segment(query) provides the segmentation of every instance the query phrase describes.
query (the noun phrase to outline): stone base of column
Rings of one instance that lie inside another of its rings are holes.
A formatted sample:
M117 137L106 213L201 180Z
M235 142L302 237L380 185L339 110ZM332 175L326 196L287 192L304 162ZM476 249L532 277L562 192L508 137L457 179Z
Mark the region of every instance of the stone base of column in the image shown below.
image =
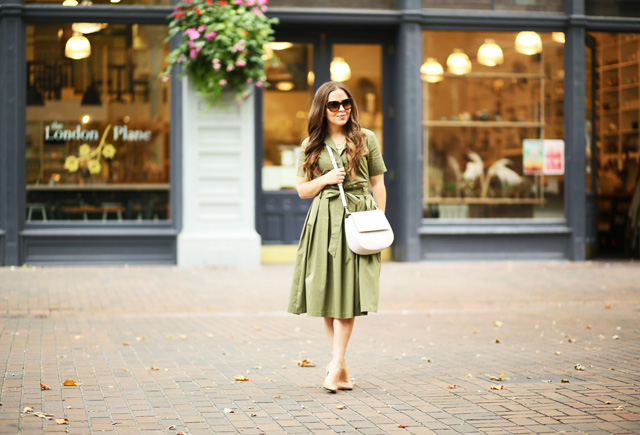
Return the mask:
M206 267L256 269L260 267L261 261L261 237L256 232L235 232L231 231L223 233L209 233L183 232L179 234L177 242L177 258L179 267L189 268Z

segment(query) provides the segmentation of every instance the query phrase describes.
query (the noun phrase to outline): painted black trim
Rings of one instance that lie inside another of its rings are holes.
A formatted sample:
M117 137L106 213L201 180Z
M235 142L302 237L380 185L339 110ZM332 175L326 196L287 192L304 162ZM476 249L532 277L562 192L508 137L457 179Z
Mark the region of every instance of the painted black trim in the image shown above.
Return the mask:
M157 6L125 6L93 5L89 7L78 6L74 7L66 7L59 4L25 4L22 9L22 14L25 21L32 22L76 22L81 20L84 22L102 22L120 24L126 23L149 24L168 24L169 20L169 15L173 12L173 7Z

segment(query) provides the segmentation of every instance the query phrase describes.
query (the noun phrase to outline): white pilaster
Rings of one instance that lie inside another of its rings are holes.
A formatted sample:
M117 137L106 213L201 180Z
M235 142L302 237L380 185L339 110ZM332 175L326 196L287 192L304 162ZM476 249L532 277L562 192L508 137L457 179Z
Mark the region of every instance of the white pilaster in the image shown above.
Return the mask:
M178 266L183 267L221 267L258 268L260 264L261 239L255 228L255 166L253 97L239 105L229 96L224 108L213 108L207 112L205 103L197 96L190 80L185 77L183 85L183 228L178 237Z

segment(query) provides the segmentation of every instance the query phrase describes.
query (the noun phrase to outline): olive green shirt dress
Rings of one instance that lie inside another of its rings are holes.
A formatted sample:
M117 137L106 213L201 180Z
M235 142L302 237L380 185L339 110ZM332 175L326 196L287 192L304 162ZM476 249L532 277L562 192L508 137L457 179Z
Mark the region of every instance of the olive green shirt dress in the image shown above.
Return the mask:
M345 213L337 185L328 185L313 199L301 232L288 307L288 312L296 314L306 313L316 317L349 318L377 311L378 305L381 254L359 255L349 250L344 230ZM373 132L362 128L366 136L365 151L361 159L356 179L351 178L345 150L339 153L330 135L326 136L325 141L333 150L339 167L347 168L347 174L343 184L350 212L375 209L374 200L369 193L369 178L386 172L379 145ZM318 160L318 168L324 174L333 169L329 154L325 147ZM302 169L308 137L302 144L298 157L297 176L306 177Z

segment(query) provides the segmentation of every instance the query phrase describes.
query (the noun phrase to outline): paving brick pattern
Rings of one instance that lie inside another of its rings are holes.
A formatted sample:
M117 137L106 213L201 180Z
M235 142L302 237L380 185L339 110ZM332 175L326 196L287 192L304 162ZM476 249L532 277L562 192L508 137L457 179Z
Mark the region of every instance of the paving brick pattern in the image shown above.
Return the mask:
M3 367L0 392L0 433L147 434L225 434L309 434L360 433L365 434L550 433L625 434L640 433L640 269L636 263L383 263L380 312L358 319L347 356L356 388L332 395L319 388L330 354L321 319L285 314L292 265L269 265L257 271L185 270L169 267L0 268L0 363ZM69 421L67 426L23 412L25 406ZM306 358L315 361L318 367L298 367L295 361ZM76 380L81 386L62 386L66 379ZM233 381L238 374L249 378L246 382ZM40 382L52 388L43 392Z

